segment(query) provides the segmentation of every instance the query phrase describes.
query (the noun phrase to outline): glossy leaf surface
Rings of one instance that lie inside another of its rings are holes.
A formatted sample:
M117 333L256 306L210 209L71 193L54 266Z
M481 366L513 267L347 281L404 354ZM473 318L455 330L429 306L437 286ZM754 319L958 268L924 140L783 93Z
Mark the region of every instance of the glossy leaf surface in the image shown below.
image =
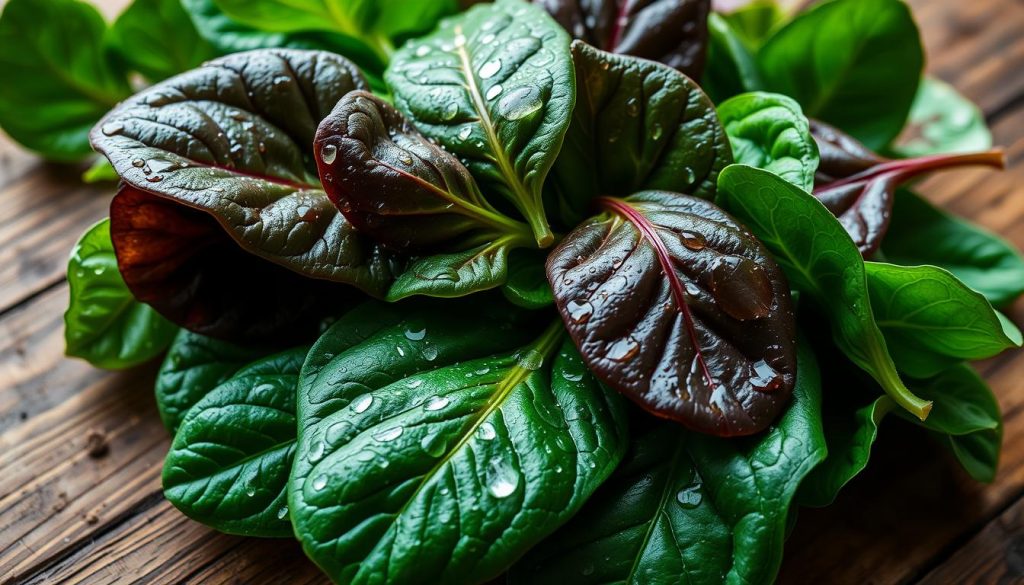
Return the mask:
M567 34L540 9L518 0L500 0L493 4L478 5L461 15L444 22L436 32L405 45L394 56L386 76L397 106L424 135L434 140L465 162L485 193L500 195L513 204L529 222L539 245L547 246L554 240L543 209L541 189L563 141L575 100L574 77Z
M485 200L472 176L457 158L427 139L389 104L368 92L356 91L346 95L320 124L314 144L320 176L328 196L360 231L396 249L461 251L481 241L490 241L503 236L516 237L526 244L532 243L528 227L499 213Z
M606 212L577 228L551 253L546 268L557 306L568 329L592 371L606 383L656 415L678 421L692 429L721 436L746 435L760 431L773 421L788 401L796 373L795 320L787 283L780 269L754 237L712 203L678 194L650 191L623 200L601 199Z
M754 233L785 271L792 286L813 299L828 317L834 342L854 363L870 374L898 404L920 418L926 418L932 405L911 393L899 377L882 333L873 317L864 266L859 251L838 221L813 196L769 172L735 164L722 173L719 180L718 202Z
M879 157L847 134L817 121L811 127L822 154L814 195L836 215L866 258L877 250L888 229L897 188L914 178L925 173L962 166L981 165L1002 168L1004 163L1001 151L995 150L975 153L927 156L913 159L891 160Z
M574 226L587 216L595 197L602 195L626 196L645 189L673 191L705 198L713 197L718 173L731 162L729 141L710 101L694 82L671 68L649 61L604 52L577 41L572 45L578 89L577 102L572 124L556 164L554 178L559 210L567 225Z
M0 17L0 127L16 141L50 159L62 161L77 161L89 153L88 135L91 128L108 110L132 93L127 78L113 63L103 44L106 25L100 13L88 3L77 0L13 0L7 2Z
M970 289L945 270L931 266L908 267L867 261L865 265L873 313L884 335L899 370L917 378L930 377L961 361L985 359L1021 345L1021 332L1007 319L998 314L981 294Z
M624 463L569 524L531 552L513 568L511 582L520 585L633 583L664 584L771 583L781 563L788 511L800 481L826 456L821 426L819 377L811 351L801 350L800 369L793 402L779 421L763 434L739 439L725 439L689 433L673 424L645 424L636 430Z
M663 63L695 79L699 79L704 66L707 38L707 22L711 0L596 0L585 2L574 0L532 0L536 4L545 8L572 36L604 51L629 55Z
M69 306L64 315L66 355L83 358L95 366L108 369L122 369L143 363L157 356L169 345L178 329L149 307L135 300L118 271L116 259L110 237L110 221L103 220L86 231L73 249L68 266L67 276L70 292Z
M518 240L510 237L504 237L462 252L419 257L411 261L403 273L397 277L388 292L386 300L395 301L418 295L447 298L459 297L501 286L506 282L508 274L508 254Z
M923 52L918 31L908 7L900 0L838 0L820 4L796 17L767 40L757 56L765 89L787 95L797 100L809 117L819 118L842 129L872 148L878 149L889 143L903 128L915 96L923 66Z
M267 355L271 351L265 348L235 344L204 336L182 329L171 344L158 373L155 386L156 402L164 426L172 433L176 431L187 411L214 388L227 380L247 364Z
M527 250L519 250L512 253L509 258L508 280L502 289L502 293L509 301L518 306L530 309L540 309L554 304L553 294L545 272L545 262L547 254L539 251Z
M163 484L165 497L176 507L190 517L223 532L250 536L283 537L292 535L286 500L287 480L296 445L295 399L299 373L308 348L297 348L250 364L208 393L187 412L178 430L164 463Z
M892 222L883 243L887 261L904 265L934 265L948 270L972 289L981 293L995 306L1006 305L1024 293L1024 259L1012 244L993 233L937 208L922 197L908 190L902 189L896 191Z
M304 430L289 493L295 529L307 552L333 580L350 583L377 582L385 572L390 580L406 583L479 582L495 577L528 549L573 515L617 464L625 448L625 427L618 396L597 384L557 322L538 339L513 354L500 354L442 367L439 356L435 367L376 389L359 382L356 369L341 370L333 386L341 391L347 386L358 392L345 409L336 410ZM307 367L303 374L305 392L332 395L322 371L311 385L305 385Z
M809 124L798 103L783 95L759 92L738 95L720 104L717 111L731 143L734 159L737 163L757 167L774 173L806 191L812 191L818 164L818 148L810 133Z
M983 151L992 147L992 136L987 126L984 115L976 105L956 91L953 87L938 79L926 76L922 80L913 104L907 126L891 148L901 157L915 157L946 153Z
M128 68L141 74L152 81L159 81L199 66L204 62L219 55L215 48L199 35L180 0L134 0L130 6L119 16L108 31L106 41Z

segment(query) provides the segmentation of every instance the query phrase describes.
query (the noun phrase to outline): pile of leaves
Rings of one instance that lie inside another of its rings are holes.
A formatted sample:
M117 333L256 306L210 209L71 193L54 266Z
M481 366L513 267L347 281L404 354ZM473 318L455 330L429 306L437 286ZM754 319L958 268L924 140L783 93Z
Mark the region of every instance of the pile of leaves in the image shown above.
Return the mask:
M924 173L965 165L1003 165L977 109L949 87L922 75L923 51L911 13L900 0L832 0L795 15L763 0L723 14L703 0L504 0L467 7L440 0L137 0L109 27L90 5L73 0L10 0L0 19L0 124L14 139L56 161L86 160L91 146L103 156L86 177L119 181L108 219L89 229L75 248L68 269L67 352L106 369L128 368L167 353L155 385L160 415L174 439L163 473L165 495L184 514L224 532L260 537L296 536L311 559L336 582L475 583L506 575L510 583L771 583L799 506L824 506L866 465L880 425L887 416L927 429L979 481L994 478L1001 440L1001 416L991 391L966 363L1021 346L1021 332L996 310L1024 292L1024 261L1010 245L982 229L945 214L907 187Z

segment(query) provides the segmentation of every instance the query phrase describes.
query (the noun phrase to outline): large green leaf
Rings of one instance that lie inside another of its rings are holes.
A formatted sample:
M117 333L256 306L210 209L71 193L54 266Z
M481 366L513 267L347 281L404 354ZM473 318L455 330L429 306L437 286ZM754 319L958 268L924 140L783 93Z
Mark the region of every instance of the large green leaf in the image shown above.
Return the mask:
M78 0L12 0L6 4L0 17L0 125L13 139L48 158L63 161L74 161L85 157L90 151L88 137L90 129L107 111L132 93L127 78L113 63L103 44L106 25L98 11L89 4Z
M810 133L809 124L798 103L783 95L760 92L752 92L736 96L720 104L717 111L731 143L734 161L770 171L808 192L812 191L819 158L817 145Z
M165 497L176 507L190 517L223 532L251 536L282 537L292 535L286 500L287 480L296 445L295 397L300 370L308 348L303 347L265 358L251 364L208 393L189 410L181 423L164 463L163 482Z
M821 119L846 131L871 148L877 150L888 144L902 129L912 106L923 68L923 52L917 28L908 7L901 0L836 0L819 4L795 18L769 38L759 52L757 58L766 89L788 95L800 102L807 116Z
M986 359L1021 344L1021 333L1013 324L996 312L982 295L970 289L945 270L932 266L909 267L867 261L865 265L873 312L899 370L917 378L930 377L960 361Z
M718 173L731 162L729 142L712 104L696 83L674 69L652 61L604 52L576 40L572 46L578 89L577 101L572 123L554 170L554 189L558 196L558 211L568 226L573 227L588 214L593 198L602 195L626 196L641 190L662 190L684 193L703 198L713 198Z
M931 405L910 392L899 377L882 333L873 316L863 260L856 246L835 217L813 196L770 172L741 165L733 165L720 174L718 199L721 205L752 231L771 252L787 273L791 286L812 298L829 318L833 338L838 347L858 366L872 375L898 404L922 419L926 418Z
M119 273L109 233L110 221L105 219L88 229L73 249L67 272L70 294L69 304L64 316L66 355L83 358L95 366L108 369L123 369L148 361L162 352L169 345L175 334L177 328L149 307L135 300Z
M544 212L541 187L562 145L575 99L575 85L567 33L540 8L515 0L501 0L493 4L478 5L458 17L444 21L436 32L408 44L396 53L385 77L395 96L395 104L425 134L462 159L478 180L484 193L501 194L525 216L542 248L554 239Z
M664 584L771 583L780 565L790 503L803 477L826 456L821 426L821 384L813 353L803 346L800 352L800 367L793 402L784 415L765 433L740 439L723 439L690 433L673 424L643 424L624 463L570 524L530 552L512 571L513 584L581 584L629 583Z
M176 431L187 411L214 388L228 379L247 364L270 353L269 349L255 346L241 345L208 337L182 329L169 347L156 379L155 390L157 406L164 426L172 433Z
M363 344L335 354L339 340L325 336L312 351L303 372L300 396L300 443L289 492L293 523L307 553L336 581L350 583L378 582L382 577L402 583L480 582L496 576L530 547L570 517L617 464L625 447L620 398L598 386L558 324L518 351L463 361L466 357L487 355L523 329L496 329L493 318L475 315L476 326L461 335L446 334L444 326L472 316L459 313L435 325L410 324L375 333Z
M979 152L992 148L992 136L986 124L984 115L978 107L968 99L958 93L955 88L935 78L926 76L922 80L913 104L907 126L892 147L896 154L905 157L918 157L937 154Z
M128 68L138 72L153 81L159 81L198 66L219 55L216 49L199 35L188 14L183 8L180 0L135 0L116 20L108 32L106 41Z
M719 14L713 12L708 17L709 39L707 65L700 84L705 91L717 104L740 93L764 89L754 54L749 46L745 43L742 35L734 29L730 22Z
M995 306L1007 305L1024 292L1024 260L1014 246L991 232L939 209L920 196L908 190L898 190L888 232L883 242L886 259L891 262L906 265L934 265L948 270L968 286L984 295Z

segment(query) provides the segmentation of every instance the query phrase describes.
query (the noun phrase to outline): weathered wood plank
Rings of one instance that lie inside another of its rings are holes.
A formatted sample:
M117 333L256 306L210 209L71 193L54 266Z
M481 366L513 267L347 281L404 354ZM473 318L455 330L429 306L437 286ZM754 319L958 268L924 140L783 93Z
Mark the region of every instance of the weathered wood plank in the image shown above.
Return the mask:
M931 571L921 580L922 585L946 585L952 583L962 583L1004 585L1024 582L1024 499L1019 499L965 545L957 550L948 561Z

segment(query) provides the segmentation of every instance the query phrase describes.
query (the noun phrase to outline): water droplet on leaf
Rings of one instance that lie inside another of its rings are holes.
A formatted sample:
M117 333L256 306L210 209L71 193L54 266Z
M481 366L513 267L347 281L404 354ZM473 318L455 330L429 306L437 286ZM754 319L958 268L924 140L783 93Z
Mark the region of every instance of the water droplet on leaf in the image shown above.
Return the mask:
M337 157L337 146L332 144L327 144L322 147L321 152L321 159L323 163L329 165L334 163Z

